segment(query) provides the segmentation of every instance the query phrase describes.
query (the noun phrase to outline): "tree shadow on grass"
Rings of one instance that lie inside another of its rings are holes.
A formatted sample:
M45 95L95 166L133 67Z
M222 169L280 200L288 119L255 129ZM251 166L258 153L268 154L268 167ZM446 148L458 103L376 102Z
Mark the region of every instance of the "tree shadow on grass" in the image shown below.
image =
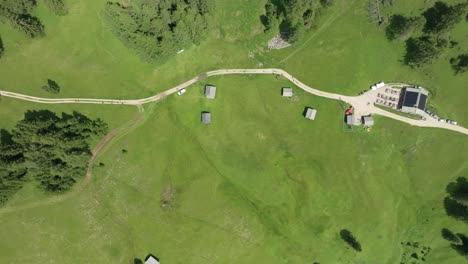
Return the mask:
M54 120L58 120L58 118L56 114L55 113L48 110L27 110L24 115L24 119L28 121L39 121Z
M463 234L459 233L455 234L458 236L461 241L461 243L459 244L452 244L451 247L460 255L466 257L468 257L468 237L467 237Z
M460 177L456 179L456 182L449 183L447 186L446 190L450 195L451 197L455 199L464 201L468 201L468 180L464 177Z
M450 216L456 219L468 222L468 206L465 205L450 197L446 197L444 200L444 207L448 216Z

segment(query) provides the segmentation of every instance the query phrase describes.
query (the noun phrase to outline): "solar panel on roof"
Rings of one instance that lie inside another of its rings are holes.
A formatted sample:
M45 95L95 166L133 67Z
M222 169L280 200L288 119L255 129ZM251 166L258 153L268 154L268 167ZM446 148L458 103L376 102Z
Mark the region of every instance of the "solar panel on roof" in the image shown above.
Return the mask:
M416 105L418 97L418 93L414 92L407 92L406 91L405 96L403 103L403 106L412 107L414 107Z
M427 96L423 94L420 94L419 105L418 103L418 108L422 110L425 110L426 100L427 102Z

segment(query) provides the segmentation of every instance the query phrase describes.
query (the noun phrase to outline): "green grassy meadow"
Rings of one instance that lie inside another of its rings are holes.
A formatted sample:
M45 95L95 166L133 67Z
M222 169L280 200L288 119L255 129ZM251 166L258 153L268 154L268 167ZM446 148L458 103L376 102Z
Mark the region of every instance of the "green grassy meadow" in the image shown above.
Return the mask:
M442 227L467 234L467 225L446 216L443 206L446 185L458 177L468 175L468 136L443 130L418 128L377 116L376 125L369 133L360 127L349 131L343 127L343 109L340 103L309 95L296 88L294 100L280 97L281 86L291 86L287 81L269 76L220 76L206 79L190 87L185 95L169 97L158 103L146 105L144 117L140 124L115 139L97 158L106 165L94 168L92 182L83 189L77 188L64 196L50 197L40 192L32 184L23 188L0 212L0 263L130 263L153 252L164 263L305 263L338 264L411 263L407 257L418 250L406 246L406 242L417 242L432 249L424 260L412 260L416 263L466 263L441 236ZM110 33L100 19L100 12L105 0L65 1L70 7L70 14L64 17L52 16L40 1L36 12L46 25L47 37L39 40L29 40L1 23L0 30L7 51L0 61L0 89L47 97L140 98L165 90L207 70L244 67L281 67L312 87L345 94L356 94L377 81L404 81L421 84L432 92L431 104L443 115L467 126L466 86L468 75L454 75L447 59L466 50L462 45L448 51L435 64L421 70L412 70L400 64L405 44L387 42L382 28L368 23L365 9L366 1L338 1L335 6L322 12L317 23L302 42L283 50L267 52L259 18L264 1L216 1L218 11L214 18L216 26L208 40L197 47L191 47L165 64L159 66L142 63ZM0 98L0 128L11 129L26 110L43 109L59 112L78 111L93 118L101 117L113 130L125 125L138 114L135 107L94 105L43 105ZM435 1L399 1L395 11L416 14ZM350 229L362 245L363 251L357 254L340 239L339 230ZM51 95L40 89L48 78L56 80L62 87L60 95ZM455 28L451 37L462 43L468 41L466 21ZM216 100L207 100L202 93L204 84L218 85ZM169 186L175 190L170 208L161 206L162 196ZM316 121L304 120L302 113L306 106L318 109ZM200 123L200 111L212 111L213 123L207 127Z

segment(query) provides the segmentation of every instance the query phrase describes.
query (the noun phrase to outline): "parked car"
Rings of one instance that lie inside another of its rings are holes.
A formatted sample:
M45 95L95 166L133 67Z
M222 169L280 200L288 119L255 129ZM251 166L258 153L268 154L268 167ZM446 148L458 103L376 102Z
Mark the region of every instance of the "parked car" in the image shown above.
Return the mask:
M425 120L423 121L427 120L427 118L423 116L421 116L421 120Z
M186 89L182 89L177 92L178 95L183 95L186 91Z
M441 119L438 119L439 122L445 122L445 119L439 118Z

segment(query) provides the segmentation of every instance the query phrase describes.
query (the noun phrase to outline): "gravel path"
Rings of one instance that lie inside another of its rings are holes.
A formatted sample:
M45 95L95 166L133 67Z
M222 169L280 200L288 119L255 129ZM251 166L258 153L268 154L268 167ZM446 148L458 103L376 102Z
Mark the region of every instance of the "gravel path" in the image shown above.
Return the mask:
M463 127L440 122L432 118L428 118L425 120L416 120L398 115L381 109L374 106L374 100L372 97L372 92L367 92L359 96L346 96L338 94L325 92L308 86L297 79L286 71L279 69L221 69L202 74L177 86L155 95L147 98L128 100L101 99L85 98L67 98L57 99L43 98L5 91L0 91L0 96L8 97L37 103L52 104L102 104L125 105L131 105L140 106L147 103L156 102L176 92L210 76L237 74L269 74L280 75L286 78L305 91L314 95L335 100L340 100L354 106L356 119L366 115L374 114L388 117L414 126L440 128L454 131L468 135L468 129Z

